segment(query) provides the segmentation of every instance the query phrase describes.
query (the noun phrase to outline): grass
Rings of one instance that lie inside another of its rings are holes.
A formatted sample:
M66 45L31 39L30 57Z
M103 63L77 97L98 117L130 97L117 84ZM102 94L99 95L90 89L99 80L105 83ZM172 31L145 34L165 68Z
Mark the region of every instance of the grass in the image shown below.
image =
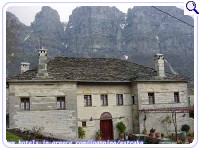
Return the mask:
M19 137L8 131L6 131L6 139L7 141L11 141L17 143L18 143L19 140L23 140L23 139Z

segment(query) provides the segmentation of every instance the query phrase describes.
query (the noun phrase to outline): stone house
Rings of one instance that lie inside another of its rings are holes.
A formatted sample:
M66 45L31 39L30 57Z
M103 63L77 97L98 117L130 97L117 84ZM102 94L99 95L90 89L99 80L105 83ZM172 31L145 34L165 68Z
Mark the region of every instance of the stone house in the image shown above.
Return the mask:
M192 88L188 88L188 105L190 106L194 106L194 89Z
M103 134L103 139L118 139L118 133L116 127L117 122L123 121L127 127L126 131L130 133L141 133L144 128L144 116L146 119L145 126L149 131L152 127L161 132L166 132L160 121L167 115L171 116L171 112L165 113L146 112L143 110L169 109L178 108L184 108L188 106L187 97L187 79L178 75L165 73L164 66L164 58L162 54L156 54L154 59L155 61L155 69L150 68L123 60L108 58L76 58L56 57L48 62L46 49L42 48L38 50L39 54L39 64L37 68L29 70L29 63L22 63L21 66L22 73L7 80L9 109L8 107L9 119L9 124L10 128L32 129L35 126L44 127L43 134L50 135L57 138L69 140L74 140L78 139L78 126L82 126L86 130L86 135L85 139L95 139L95 134L99 129ZM181 118L182 114L177 114L179 131L182 124L190 124L189 115Z

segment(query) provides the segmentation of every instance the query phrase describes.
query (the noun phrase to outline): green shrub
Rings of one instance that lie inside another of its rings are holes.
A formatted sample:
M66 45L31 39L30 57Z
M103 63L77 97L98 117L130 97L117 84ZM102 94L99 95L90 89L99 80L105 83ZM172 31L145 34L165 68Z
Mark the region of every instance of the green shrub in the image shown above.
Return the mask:
M79 138L83 139L85 136L85 130L81 127L79 125L78 130L78 132Z
M8 142L12 141L13 143L13 141L17 144L19 140L24 140L22 138L6 130L6 139Z
M153 129L153 126L150 130L150 133L155 133L156 129Z
M96 136L102 136L102 134L100 130L96 131Z
M117 129L120 134L125 132L126 128L125 124L121 121L122 122L118 122L116 126Z
M190 132L186 135L189 137L194 137L194 132Z
M190 126L186 124L182 125L181 131L185 131L187 134L190 129Z

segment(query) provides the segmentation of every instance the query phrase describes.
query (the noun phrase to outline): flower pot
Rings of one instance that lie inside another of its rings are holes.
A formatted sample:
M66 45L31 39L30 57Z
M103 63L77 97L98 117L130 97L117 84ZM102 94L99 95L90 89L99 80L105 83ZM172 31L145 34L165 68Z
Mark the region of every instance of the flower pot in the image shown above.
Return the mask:
M119 138L120 140L124 140L124 133L120 133L119 136Z
M150 133L149 136L153 138L155 138L155 133Z
M194 138L195 137L188 137L188 142L191 143L193 142Z
M96 138L98 141L103 139L102 138L101 136L97 136L97 138Z
M160 138L161 134L160 132L156 132L155 134L156 138Z
M129 140L133 140L133 134L129 134L128 139Z
M147 130L143 130L142 134L143 133L145 135L147 135Z
M178 139L178 134L176 137L176 134L172 134L172 140L176 142Z

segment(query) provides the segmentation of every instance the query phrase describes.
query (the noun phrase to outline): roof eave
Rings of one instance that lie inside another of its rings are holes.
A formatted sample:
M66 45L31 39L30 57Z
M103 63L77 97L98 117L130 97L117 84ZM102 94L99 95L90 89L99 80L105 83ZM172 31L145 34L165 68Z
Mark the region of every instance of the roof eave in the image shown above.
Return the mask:
M135 82L182 82L189 83L189 81L185 80L135 80Z
M111 81L101 80L97 81L91 80L9 80L5 82L10 83L36 83L40 82L38 83L51 82L88 82L103 83L128 83L132 82L127 80L123 81Z
M103 80L96 81L92 80L8 80L5 82L10 83L39 83L54 82L75 82L90 83L92 82L97 83L124 83L139 82L181 82L188 83L188 81L186 80L132 80L134 81L126 80L122 81L118 80L113 81Z

